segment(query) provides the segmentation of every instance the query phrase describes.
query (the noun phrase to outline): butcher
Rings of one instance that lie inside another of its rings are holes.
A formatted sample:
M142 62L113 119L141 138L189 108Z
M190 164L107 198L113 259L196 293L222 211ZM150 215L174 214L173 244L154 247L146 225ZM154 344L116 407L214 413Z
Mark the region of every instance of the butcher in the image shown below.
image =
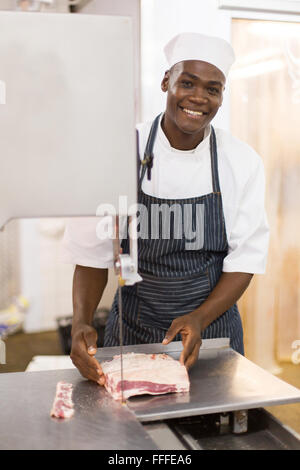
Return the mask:
M138 184L138 202L145 207L148 225L152 223L153 207L177 208L176 217L171 217L170 236L166 238L164 229L170 222L170 211L161 212L169 218L162 221L153 237L139 237L138 242L138 271L143 280L133 286L122 286L123 322L123 340L125 345L179 341L184 344L180 360L188 370L196 361L203 338L229 337L231 348L244 355L243 330L237 302L249 285L254 274L264 274L266 265L269 232L264 205L265 179L262 159L251 147L224 130L215 128L211 123L222 104L228 72L235 59L231 45L225 40L196 33L182 33L171 39L164 48L168 66L161 83L161 91L166 94L166 109L152 121L138 125L138 159L141 163ZM97 238L94 217L83 222L73 221L67 226L64 237L64 259L76 266L73 281L73 305L74 309L71 358L83 376L102 385L106 382L102 369L95 357L97 333L91 325L93 317L107 283L108 269L113 266L112 240ZM116 294L107 323L105 333L105 346L117 346L119 341L118 298ZM121 246L124 254L129 251L128 239L124 237Z

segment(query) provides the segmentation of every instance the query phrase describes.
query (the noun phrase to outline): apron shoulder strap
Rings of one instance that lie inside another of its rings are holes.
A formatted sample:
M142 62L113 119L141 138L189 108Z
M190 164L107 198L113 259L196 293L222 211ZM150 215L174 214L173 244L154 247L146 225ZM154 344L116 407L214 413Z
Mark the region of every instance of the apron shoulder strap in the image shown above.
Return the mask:
M145 172L144 168L147 169L147 179L150 180L151 178L151 169L153 165L153 157L154 159L153 150L154 144L160 119L161 115L160 113L155 119L152 124L148 138L144 154L144 157L141 163L143 167L142 178L144 177Z
M212 125L211 127L210 145L211 165L212 174L213 192L216 193L221 193L220 188L218 170L218 162L217 147L215 131Z

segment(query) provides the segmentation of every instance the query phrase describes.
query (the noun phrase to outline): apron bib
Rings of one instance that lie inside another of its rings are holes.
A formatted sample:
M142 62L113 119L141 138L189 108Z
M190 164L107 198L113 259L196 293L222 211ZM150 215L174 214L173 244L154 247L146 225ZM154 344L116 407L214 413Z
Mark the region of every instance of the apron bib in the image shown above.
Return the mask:
M228 247L219 181L216 139L214 129L211 127L210 148L213 192L203 196L184 199L163 199L147 195L140 189L147 168L143 165L138 187L138 202L146 208L139 220L140 233L148 234L148 237L138 239L138 271L144 280L132 286L122 286L123 314L123 339L124 345L161 342L174 319L191 312L202 304L216 285L222 273L223 261L228 252ZM243 332L240 315L235 304L207 327L202 334L203 339L222 337L230 337L230 346L238 352L244 355L243 340ZM119 345L118 293L116 293L105 331L104 346L114 346ZM151 128L145 152L144 162L153 160L153 147L160 116L157 116ZM121 244L124 253L129 253L129 242L127 237ZM160 212L168 215L168 219L161 217ZM182 340L179 333L174 340Z

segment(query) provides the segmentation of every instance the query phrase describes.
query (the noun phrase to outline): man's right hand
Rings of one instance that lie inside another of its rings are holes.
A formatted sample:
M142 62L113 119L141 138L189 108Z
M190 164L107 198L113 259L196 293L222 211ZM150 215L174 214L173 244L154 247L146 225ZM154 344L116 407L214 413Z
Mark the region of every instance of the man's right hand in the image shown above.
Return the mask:
M70 356L73 363L77 368L83 377L96 382L101 385L104 385L105 381L105 377L100 365L94 356L97 350L97 331L92 327L88 325L82 325L76 327L75 331L72 332L72 347Z

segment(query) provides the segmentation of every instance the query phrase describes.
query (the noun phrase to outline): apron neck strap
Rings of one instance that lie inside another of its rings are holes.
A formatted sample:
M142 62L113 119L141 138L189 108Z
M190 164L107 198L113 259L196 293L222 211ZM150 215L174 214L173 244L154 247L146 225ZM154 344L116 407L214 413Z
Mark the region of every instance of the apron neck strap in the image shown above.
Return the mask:
M152 124L148 138L144 154L144 157L141 163L143 167L142 173L142 177L143 177L147 168L147 179L150 180L151 178L151 170L153 166L153 157L154 159L153 150L154 144L160 119L161 115L160 113L155 119Z
M218 170L218 161L217 150L216 137L215 132L213 127L211 125L210 145L211 167L212 172L212 176L213 192L216 193L221 193L220 188Z

